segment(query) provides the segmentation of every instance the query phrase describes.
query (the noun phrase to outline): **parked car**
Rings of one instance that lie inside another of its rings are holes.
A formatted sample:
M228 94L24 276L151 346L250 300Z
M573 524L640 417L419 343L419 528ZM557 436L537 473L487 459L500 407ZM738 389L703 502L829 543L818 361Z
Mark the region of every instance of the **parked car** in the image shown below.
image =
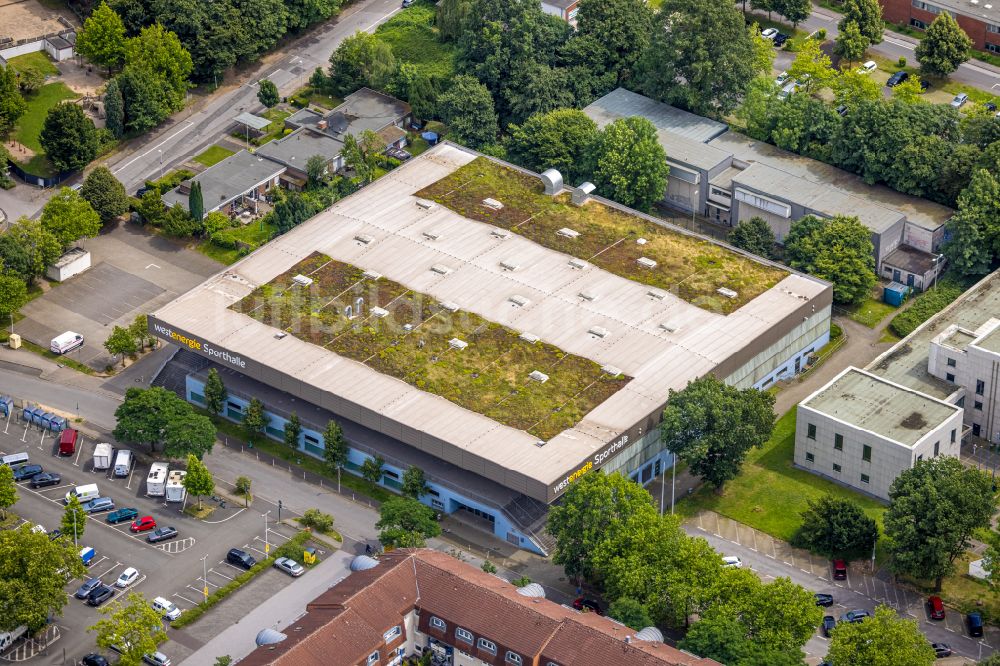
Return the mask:
M25 464L13 468L14 481L23 481L31 479L35 476L43 472L42 466L37 464Z
M782 71L775 79L775 84L779 86L783 86L790 80L790 75L786 71Z
M160 652L154 652L154 653L143 655L143 661L151 666L171 666L171 660L164 654Z
M144 516L144 517L134 520L130 526L130 531L138 533L137 532L147 531L155 528L156 524L155 519L151 516Z
M830 637L830 634L836 625L836 619L830 615L826 615L823 619L821 627L822 628L822 632L825 637Z
M860 66L857 71L861 74L869 74L877 69L877 64L873 61L869 60L871 61L867 61Z
M227 553L227 562L235 566L248 570L252 568L256 564L256 560L249 554L242 550L234 548Z
M106 518L106 523L115 524L133 520L138 517L138 510L130 507L125 507L116 510L108 514Z
M724 556L722 559L724 569L725 568L742 568L742 562L739 557L735 556Z
M772 28L766 28L761 31L761 37L768 40L774 40L779 33L778 29Z
M973 637L983 637L983 619L981 613L977 611L969 613L966 617L966 622L969 635Z
M89 593L86 604L94 607L98 607L114 596L114 590L106 585L102 585Z
M991 102L987 102L984 106L987 111L988 112L992 113L997 111L997 106L995 103Z
M402 0L402 5L401 3L402 8L407 8L413 5L415 1L416 0Z
M291 576L296 577L300 576L305 572L304 567L292 559L285 557L280 557L275 560L274 567L286 573Z
M584 597L578 597L572 604L574 609L584 612L593 612L603 617L604 613L599 603L595 600Z
M124 570L115 583L119 588L125 588L133 584L139 577L139 571L133 567L129 567Z
M109 666L109 663L107 659L101 655L96 653L92 653L85 656L82 660L82 666Z
M904 71L897 71L891 75L887 81L886 85L889 87L894 87L906 81L910 76L908 72Z
M775 37L773 41L774 42L774 46L780 48L786 43L789 38L789 36L783 33L779 32Z
M835 112L840 116L843 117L847 115L848 111L848 107L843 104L836 106Z
M932 643L931 645L935 652L936 658L943 658L951 656L953 652L949 645L944 643Z
M103 585L102 581L98 578L90 578L79 587L74 596L78 599L86 599L92 591Z
M833 579L838 580L845 580L847 577L847 563L843 560L834 560L832 564L833 572Z
M931 87L929 82L924 79L920 79L919 83L921 90L921 92L925 92Z
M89 514L113 510L115 507L113 500L108 497L98 497L84 504L83 507L84 511Z
M64 535L63 534L60 529L57 528L49 532L49 537L50 541L53 541Z
M843 622L858 623L872 616L867 610L861 609L849 611L841 616L840 621Z
M941 620L945 619L946 612L941 598L935 595L929 597L927 603L929 611L929 617L934 620Z
M962 107L968 100L968 95L965 93L958 93L953 99L950 103L952 107L957 109Z
M817 606L826 607L832 606L834 602L832 594L820 593L815 593L814 595Z
M778 93L777 97L782 100L786 99L796 92L798 89L798 85L796 81L791 81L786 83L782 89Z
M169 527L160 527L153 530L147 537L147 541L150 543L156 543L174 538L178 535L178 531L173 527L167 526Z
M162 597L155 597L151 603L153 608L169 621L173 621L180 617L182 611L175 604Z
M57 485L61 483L61 477L59 474L51 472L44 472L40 474L37 474L31 478L30 487L35 488Z

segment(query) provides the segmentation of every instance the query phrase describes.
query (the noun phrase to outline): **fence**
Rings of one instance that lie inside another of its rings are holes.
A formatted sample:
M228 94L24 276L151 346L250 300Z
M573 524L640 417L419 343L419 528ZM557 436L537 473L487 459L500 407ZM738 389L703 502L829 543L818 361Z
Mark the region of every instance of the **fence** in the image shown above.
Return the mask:
M10 161L9 166L11 171L27 184L34 185L45 188L53 187L66 180L76 172L69 171L64 172L52 177L45 177L27 173L14 161Z

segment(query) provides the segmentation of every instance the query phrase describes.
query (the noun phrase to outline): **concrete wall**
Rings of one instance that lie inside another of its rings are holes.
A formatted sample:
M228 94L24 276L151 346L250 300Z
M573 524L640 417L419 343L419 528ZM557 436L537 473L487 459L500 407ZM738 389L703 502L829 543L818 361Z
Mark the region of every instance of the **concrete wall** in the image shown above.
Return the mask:
M961 351L931 341L928 363L928 372L938 378L956 385L956 399L964 396L964 421L976 435L992 442L1000 442L1000 355L972 345ZM983 382L982 390L978 392L979 382ZM949 360L954 361L954 365L949 365Z

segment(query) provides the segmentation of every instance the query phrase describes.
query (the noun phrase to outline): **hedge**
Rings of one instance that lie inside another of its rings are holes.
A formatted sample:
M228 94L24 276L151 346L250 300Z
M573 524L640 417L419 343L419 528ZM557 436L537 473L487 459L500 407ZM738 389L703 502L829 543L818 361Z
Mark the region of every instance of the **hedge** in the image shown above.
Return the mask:
M946 278L941 280L930 290L916 296L910 306L891 320L889 327L892 332L901 338L907 336L928 319L942 310L962 294L964 290L962 285L950 279Z
M275 560L280 557L289 557L298 562L302 559L301 554L304 544L312 534L304 529L280 546L274 549L269 557L257 563L251 569L240 574L228 584L219 588L210 594L207 599L194 607L185 611L178 619L171 622L171 626L176 629L189 625L197 620L205 613L248 582L272 566Z

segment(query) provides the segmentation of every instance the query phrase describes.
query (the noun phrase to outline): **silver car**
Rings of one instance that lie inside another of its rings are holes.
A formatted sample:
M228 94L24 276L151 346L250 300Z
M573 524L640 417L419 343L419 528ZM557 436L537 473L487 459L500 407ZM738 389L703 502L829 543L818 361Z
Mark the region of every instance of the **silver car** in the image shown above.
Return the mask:
M274 567L294 577L300 576L305 572L304 567L292 559L285 557L280 557L275 560Z
M968 95L964 92L956 95L951 102L950 105L956 109L962 107L966 103L968 99Z

